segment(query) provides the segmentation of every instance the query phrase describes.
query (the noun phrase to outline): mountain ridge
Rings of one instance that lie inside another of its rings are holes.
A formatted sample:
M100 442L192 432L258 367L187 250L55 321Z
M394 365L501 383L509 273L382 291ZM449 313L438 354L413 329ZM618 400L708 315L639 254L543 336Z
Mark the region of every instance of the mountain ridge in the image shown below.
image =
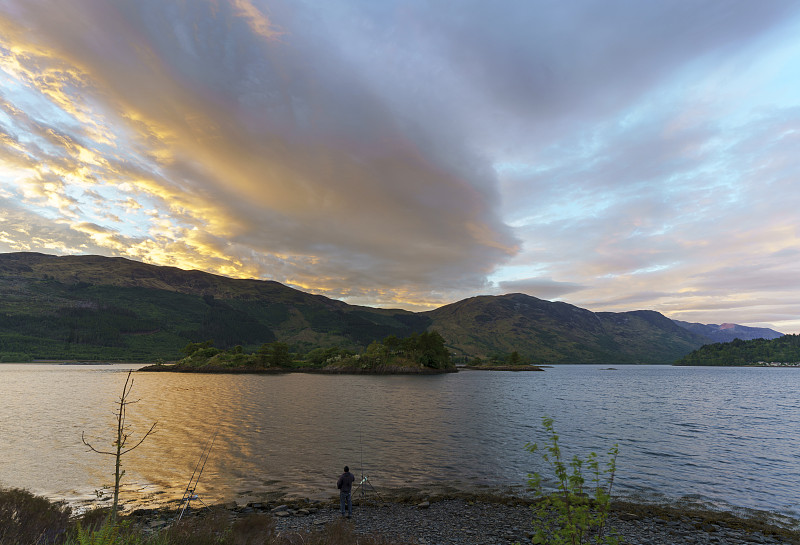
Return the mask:
M277 340L290 344L295 352L304 353L318 347L339 346L356 349L391 335L403 337L436 329L456 358L500 359L514 351L533 363L669 363L711 341L654 311L640 310L618 313L590 311L567 303L547 301L520 293L476 296L425 312L359 306L301 291L270 280L234 279L210 273L147 264L119 257L87 256L55 256L33 252L0 253L0 358L17 354L38 357L152 361L156 358L173 359L185 344L213 339L220 348L241 345L249 349Z
M784 334L769 328L761 328L745 326L731 323L715 324L706 324L685 322L685 321L674 320L678 325L708 338L714 343L723 342L731 342L735 339L745 340L764 339L769 340L781 337Z

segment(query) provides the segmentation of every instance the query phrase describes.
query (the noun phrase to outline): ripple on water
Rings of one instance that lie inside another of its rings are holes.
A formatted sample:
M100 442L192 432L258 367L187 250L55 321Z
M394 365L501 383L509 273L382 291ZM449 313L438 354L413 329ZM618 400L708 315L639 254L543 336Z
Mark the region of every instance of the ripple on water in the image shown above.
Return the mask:
M423 486L432 482L496 485L523 485L530 471L548 472L542 461L523 449L527 441L546 443L540 417L552 416L566 456L605 453L616 442L620 448L616 489L625 493L642 493L671 498L690 497L728 505L796 514L794 505L800 494L800 474L795 458L800 449L800 395L800 373L746 368L684 368L620 365L615 373L601 373L597 366L557 366L540 373L462 373L433 377L378 377L309 375L241 376L147 373L135 376L134 395L142 401L129 409L129 422L135 432L158 420L158 432L124 459L127 477L151 498L180 498L205 444L215 432L219 434L199 488L205 500L226 501L243 494L289 493L317 497L335 494L334 483L344 464L368 475L375 487ZM113 461L86 451L80 441L81 431L110 443L113 403L124 380L124 368L36 366L0 366L0 460L0 485L25 487L57 497L85 497L112 481Z

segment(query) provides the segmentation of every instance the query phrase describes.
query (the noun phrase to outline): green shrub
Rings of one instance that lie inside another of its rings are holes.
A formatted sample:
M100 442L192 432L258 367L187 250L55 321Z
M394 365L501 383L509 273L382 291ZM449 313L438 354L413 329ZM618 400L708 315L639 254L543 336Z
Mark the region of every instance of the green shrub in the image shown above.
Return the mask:
M71 509L64 502L51 502L45 498L37 496L26 490L16 488L8 489L1 488L0 493L0 542L4 545L40 545L57 543L67 531Z
M273 517L265 514L253 515L237 520L231 527L231 542L236 545L264 545L276 543L276 525Z
M216 545L230 543L230 522L228 512L222 509L212 509L201 517L195 517L188 519L183 519L162 532L161 537L164 543L171 545Z
M77 524L75 545L117 545L121 541L120 536L120 526L111 522L107 522L96 528L85 528L79 523Z
M555 432L552 418L542 417L542 423L548 435L548 445L541 450L542 457L554 472L556 487L556 492L545 493L542 484L542 477L537 473L530 475L529 484L540 499L531 506L537 518L534 522L537 528L532 542L537 544L577 545L592 542L597 543L616 544L620 541L614 536L606 535L606 527L610 505L610 496L616 469L618 450L616 443L608 452L609 458L605 469L601 469L597 454L592 451L585 461L575 455L570 462L565 462L558 442L559 437ZM532 453L541 452L538 445L529 443L525 448ZM587 485L583 472L584 465L589 469L591 483Z

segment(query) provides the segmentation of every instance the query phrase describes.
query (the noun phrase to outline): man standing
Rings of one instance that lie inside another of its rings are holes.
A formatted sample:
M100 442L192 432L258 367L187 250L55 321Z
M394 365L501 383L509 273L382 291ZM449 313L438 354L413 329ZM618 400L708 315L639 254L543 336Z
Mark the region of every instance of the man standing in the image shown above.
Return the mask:
M349 466L344 466L344 473L339 478L337 482L337 487L340 491L340 507L342 516L351 517L352 513L352 504L351 493L352 485L355 480L354 475L349 470Z

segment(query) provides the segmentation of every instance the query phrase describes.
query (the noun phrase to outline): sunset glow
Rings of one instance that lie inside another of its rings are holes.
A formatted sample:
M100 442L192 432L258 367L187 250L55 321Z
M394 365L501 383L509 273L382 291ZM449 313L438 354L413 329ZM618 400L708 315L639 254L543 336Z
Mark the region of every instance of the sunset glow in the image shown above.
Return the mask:
M309 3L262 0L10 0L0 4L0 250L117 256L237 277L271 280L355 304L425 310L475 295L520 292L598 311L655 310L677 320L771 327L785 333L800 333L800 5L791 1L713 1L461 2L455 14L451 4L409 1Z

